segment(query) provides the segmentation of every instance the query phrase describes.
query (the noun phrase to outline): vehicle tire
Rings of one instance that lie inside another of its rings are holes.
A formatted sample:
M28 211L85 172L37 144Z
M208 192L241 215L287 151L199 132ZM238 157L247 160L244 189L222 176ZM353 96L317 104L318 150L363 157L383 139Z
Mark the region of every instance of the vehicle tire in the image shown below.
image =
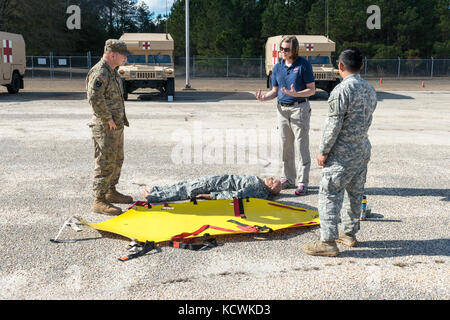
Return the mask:
M328 85L328 87L326 91L327 91L328 95L329 96L334 88L340 83L340 79L335 79L337 80L333 82L329 82Z
M21 86L21 79L20 75L16 72L14 72L12 76L11 84L10 84L6 86L9 94L14 94L18 93Z
M122 85L123 97L124 101L127 101L128 99L128 92L127 85L125 80L122 80Z
M270 74L267 79L267 88L270 90L272 90L272 74Z
M168 78L166 84L166 92L167 96L175 96L175 89L174 78Z

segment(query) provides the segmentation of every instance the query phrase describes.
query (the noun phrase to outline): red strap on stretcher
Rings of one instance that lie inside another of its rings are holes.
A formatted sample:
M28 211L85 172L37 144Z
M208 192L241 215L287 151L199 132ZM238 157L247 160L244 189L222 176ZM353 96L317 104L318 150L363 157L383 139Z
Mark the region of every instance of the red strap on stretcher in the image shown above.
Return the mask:
M277 206L275 207L280 207L288 209L297 211L306 212L306 210L297 208L293 208L288 206L283 205L274 203L270 203L269 201L268 205Z
M243 226L237 225L237 227L242 230L236 230L228 229L210 225L205 225L203 226L197 230L191 233L182 233L178 235L173 236L171 239L173 241L180 241L190 236L197 235L209 228L221 231L223 231L235 233L239 233L243 231L251 232L254 233L258 233L259 231L257 227L247 226Z
M136 202L132 204L132 205L127 208L127 210L128 210L136 206L140 206L147 207L150 209L152 205L147 202L143 201L136 201Z

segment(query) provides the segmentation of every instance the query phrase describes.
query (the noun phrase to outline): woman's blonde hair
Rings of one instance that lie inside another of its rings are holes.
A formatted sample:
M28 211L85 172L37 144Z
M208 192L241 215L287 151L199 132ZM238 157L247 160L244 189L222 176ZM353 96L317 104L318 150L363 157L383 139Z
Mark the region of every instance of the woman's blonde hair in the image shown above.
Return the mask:
M296 37L294 36L287 36L283 37L280 43L280 51L282 43L290 43L291 46L290 55L294 61L298 58L299 48L299 43Z

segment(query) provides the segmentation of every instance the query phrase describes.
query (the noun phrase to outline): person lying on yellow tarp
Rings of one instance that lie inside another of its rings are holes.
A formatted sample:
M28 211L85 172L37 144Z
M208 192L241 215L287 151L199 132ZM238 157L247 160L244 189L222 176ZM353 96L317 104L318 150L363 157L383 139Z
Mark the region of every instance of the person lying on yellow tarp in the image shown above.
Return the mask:
M236 175L231 175L226 174L222 175L208 176L183 181L173 185L160 187L159 186L147 187L141 191L141 192L148 202L161 202L170 201L187 200L192 198L220 200L238 198L258 198L267 199L270 194L275 195L279 194L282 188L280 180L272 178L261 178L256 176Z

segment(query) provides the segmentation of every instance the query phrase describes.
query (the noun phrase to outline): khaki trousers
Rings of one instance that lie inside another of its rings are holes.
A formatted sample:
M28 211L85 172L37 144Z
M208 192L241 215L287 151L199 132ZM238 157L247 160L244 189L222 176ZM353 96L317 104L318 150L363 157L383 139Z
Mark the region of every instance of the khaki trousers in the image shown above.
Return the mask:
M309 146L309 133L311 110L309 101L289 106L283 106L277 102L278 116L278 127L280 131L283 169L283 176L292 184L309 186L309 175L311 162ZM296 148L300 157L296 161L295 152Z

